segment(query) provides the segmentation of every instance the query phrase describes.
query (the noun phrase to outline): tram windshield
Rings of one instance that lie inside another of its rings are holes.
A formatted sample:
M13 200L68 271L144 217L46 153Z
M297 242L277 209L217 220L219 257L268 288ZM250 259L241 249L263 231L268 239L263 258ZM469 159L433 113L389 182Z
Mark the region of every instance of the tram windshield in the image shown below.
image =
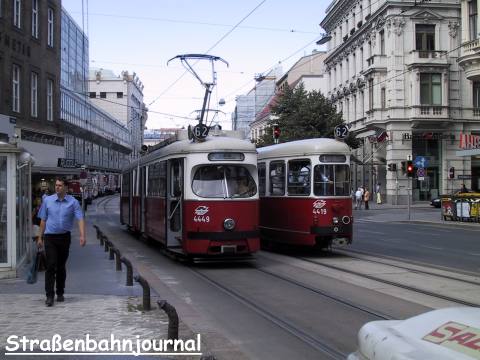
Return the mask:
M206 198L246 198L254 196L257 192L257 187L253 178L246 167L235 165L206 165L198 168L195 173L192 184L192 191L198 196Z
M350 171L348 165L316 165L314 169L314 194L317 196L350 196Z

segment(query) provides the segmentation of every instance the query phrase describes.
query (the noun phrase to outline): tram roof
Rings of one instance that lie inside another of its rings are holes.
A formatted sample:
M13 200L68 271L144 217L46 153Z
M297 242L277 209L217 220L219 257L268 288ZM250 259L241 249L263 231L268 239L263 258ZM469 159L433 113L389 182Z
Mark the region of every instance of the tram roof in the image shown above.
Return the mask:
M144 156L140 160L141 164L147 163L159 158L175 155L184 155L195 153L224 152L229 152L256 153L255 145L249 141L232 137L222 136L209 136L202 142L193 142L189 140L178 140L164 147L158 149ZM137 166L136 162L132 162L129 167L133 167Z
M344 143L334 139L326 138L317 138L313 139L308 139L295 141L279 144L269 146L257 149L259 159L283 157L306 156L314 154L321 154L325 153L334 154L350 154L350 148Z

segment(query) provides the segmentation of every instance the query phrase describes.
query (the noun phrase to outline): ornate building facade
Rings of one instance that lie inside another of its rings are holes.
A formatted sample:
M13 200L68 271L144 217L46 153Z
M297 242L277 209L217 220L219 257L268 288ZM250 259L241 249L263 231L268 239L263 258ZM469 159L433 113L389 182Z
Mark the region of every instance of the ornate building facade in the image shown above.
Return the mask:
M461 133L480 130L480 117L475 116L472 106L472 87L458 63L460 52L460 6L455 0L430 1L426 4L412 1L335 0L328 8L321 25L331 37L328 43L328 55L325 61L329 87L328 96L342 113L351 130L363 141L363 146L356 150L353 176L354 186L364 185L372 189L379 183L389 203L406 204L409 196L415 201L424 201L459 188L465 183L469 187L473 184L464 178L449 179L449 169L455 168L457 174L471 174L480 166L471 160L455 156ZM408 181L401 164L410 158L417 164L410 195Z

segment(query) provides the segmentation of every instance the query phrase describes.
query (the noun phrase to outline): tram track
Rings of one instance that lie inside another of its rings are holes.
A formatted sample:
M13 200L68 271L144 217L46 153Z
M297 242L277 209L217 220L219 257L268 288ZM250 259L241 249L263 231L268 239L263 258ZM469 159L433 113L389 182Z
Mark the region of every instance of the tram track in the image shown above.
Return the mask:
M243 295L238 291L224 285L220 282L207 275L203 272L190 266L190 271L200 278L212 285L219 290L240 302L261 316L289 333L316 350L326 355L330 358L335 359L345 358L348 354L340 351L305 331L300 328L291 321L284 319L255 302L249 299L247 296Z
M312 287L304 283L288 277L273 273L273 272L260 268L255 268L256 270L287 282L329 299L341 304L345 305L356 310L359 310L368 314L376 317L382 320L395 320L395 318L385 314L376 311L364 306L360 305L348 300L338 297L336 297L328 293L317 288Z
M349 257L372 263L381 264L400 269L404 269L417 274L423 274L445 279L452 280L480 287L480 282L464 279L457 277L418 269L399 265L360 256L351 254L358 254L368 256L372 256L371 254L364 252L348 249L338 249L334 248L334 253L336 254L349 256ZM373 255L378 258L383 259L394 261L399 261L406 262L403 259L394 258L380 255L380 254ZM428 266L433 267L429 264L420 264L413 262L407 262L412 265L419 266ZM450 271L443 268L435 267L435 269L442 271ZM460 273L458 274L469 276L474 276L476 275L465 273Z
M318 261L303 257L296 257L297 259L323 267L356 276L378 282L407 290L425 295L431 296L431 297L444 300L462 305L474 307L480 307L480 304L464 300L441 294L428 290L408 285L374 276L357 271L346 269L336 265L328 264ZM408 269L410 271L412 270Z

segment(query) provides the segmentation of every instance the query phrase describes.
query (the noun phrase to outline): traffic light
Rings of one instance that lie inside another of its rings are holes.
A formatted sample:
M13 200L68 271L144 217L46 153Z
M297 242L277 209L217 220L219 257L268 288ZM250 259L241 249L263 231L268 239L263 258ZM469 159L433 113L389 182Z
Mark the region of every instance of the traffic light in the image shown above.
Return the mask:
M387 165L388 171L392 171L393 172L397 170L397 164L395 163L391 163Z
M412 161L407 161L407 176L409 177L413 177L414 175L414 167Z
M449 170L449 179L454 179L455 177L455 168L453 167L452 166Z
M280 139L281 131L279 125L274 125L273 130L273 138L275 143L278 143L279 137Z
M402 161L401 164L401 169L403 174L406 174L407 172L407 161Z

